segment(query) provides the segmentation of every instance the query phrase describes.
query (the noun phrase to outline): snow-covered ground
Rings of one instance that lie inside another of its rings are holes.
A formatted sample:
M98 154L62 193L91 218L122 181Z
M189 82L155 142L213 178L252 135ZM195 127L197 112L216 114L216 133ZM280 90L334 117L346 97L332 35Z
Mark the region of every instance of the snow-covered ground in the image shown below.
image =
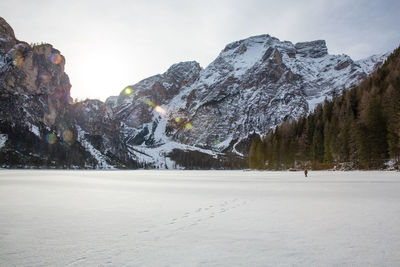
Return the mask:
M308 179L300 172L201 171L35 171L1 170L0 175L0 266L7 266L293 266L400 266L400 174L395 172L311 172Z

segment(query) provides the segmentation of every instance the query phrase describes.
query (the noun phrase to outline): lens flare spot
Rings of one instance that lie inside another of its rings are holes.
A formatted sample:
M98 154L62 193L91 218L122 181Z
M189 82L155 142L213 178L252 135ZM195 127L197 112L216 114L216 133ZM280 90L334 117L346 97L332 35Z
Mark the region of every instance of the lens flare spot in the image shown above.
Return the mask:
M191 130L193 127L191 123L186 123L185 127L187 130Z
M175 122L178 123L181 121L181 118L177 117L179 118L175 118Z
M15 51L12 53L12 57L13 61L12 61L14 66L20 67L23 63L24 60L21 52L19 51Z
M62 58L60 54L58 53L52 53L50 56L50 61L54 64L60 64L62 60Z
M69 104L73 105L77 104L78 100L78 98L75 98L75 99L71 97L68 98Z
M124 92L126 95L130 95L132 93L132 89L130 87L126 87L128 88L125 88Z
M73 139L73 135L72 131L68 130L65 130L62 135L64 141L71 142Z
M166 112L162 107L158 106L157 105L154 109L159 113L162 115L165 115L166 113Z
M52 134L46 134L45 137L45 141L50 144L52 144L56 143L57 139L57 136L55 134L51 133Z
M50 73L47 72L43 72L39 74L39 80L43 83L49 83L51 81L51 77L52 78Z

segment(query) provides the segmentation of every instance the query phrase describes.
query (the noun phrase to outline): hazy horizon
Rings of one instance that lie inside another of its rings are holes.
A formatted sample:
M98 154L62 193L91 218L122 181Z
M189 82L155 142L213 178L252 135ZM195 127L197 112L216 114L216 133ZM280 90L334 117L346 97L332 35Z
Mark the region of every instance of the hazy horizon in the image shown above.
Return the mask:
M268 34L293 43L321 39L326 40L329 54L346 54L355 60L392 50L398 46L400 39L398 11L400 7L400 2L391 0L375 2L353 1L318 1L314 0L305 2L282 1L278 4L271 1L226 1L193 3L177 0L165 2L157 0L151 1L129 1L119 0L112 3L101 3L93 1L71 1L67 2L43 0L32 2L24 0L5 0L0 3L1 15L10 24L19 40L34 43L49 42L66 57L66 72L69 76L72 86L71 93L73 97L105 100L109 96L118 95L125 86L134 84L143 79L164 72L173 64L184 61L195 60L204 68L215 59L226 44L255 35Z

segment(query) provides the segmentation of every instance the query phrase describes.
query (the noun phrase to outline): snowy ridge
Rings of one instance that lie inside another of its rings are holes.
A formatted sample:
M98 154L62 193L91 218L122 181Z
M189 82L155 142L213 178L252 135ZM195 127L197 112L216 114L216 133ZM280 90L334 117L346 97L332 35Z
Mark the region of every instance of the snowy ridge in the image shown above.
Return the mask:
M268 48L267 44L270 44L277 41L275 39L271 38L267 35L263 35L259 36L251 37L250 38L237 42L231 44L226 47L221 53L219 57L221 59L223 58L230 68L232 70L233 76L238 77L242 76L244 74L262 58ZM218 68L219 60L214 62L216 68ZM270 38L269 42L265 43L265 38Z
M391 53L391 51L388 52L383 54L373 55L364 59L359 60L355 61L358 65L359 64L362 69L367 73L371 73L377 69L381 63L385 61L385 60Z

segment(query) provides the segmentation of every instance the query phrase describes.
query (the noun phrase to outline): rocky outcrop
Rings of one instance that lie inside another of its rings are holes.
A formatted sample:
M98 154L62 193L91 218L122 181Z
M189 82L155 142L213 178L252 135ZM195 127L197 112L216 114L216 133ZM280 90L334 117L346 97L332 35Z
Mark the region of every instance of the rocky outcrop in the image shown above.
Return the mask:
M72 117L70 91L71 86L67 75L64 71L65 60L58 50L54 49L50 44L31 45L17 40L12 29L4 19L0 18L0 132L7 140L0 150L0 166L7 167L24 167L28 166L63 168L85 168L96 167L97 161L85 147L77 141L78 133L76 126L75 119Z
M2 18L0 16L0 54L4 55L6 53L17 43L14 32L10 25Z
M300 42L295 44L296 54L303 57L316 58L320 58L328 55L328 51L325 40L315 40L317 41L305 42Z

